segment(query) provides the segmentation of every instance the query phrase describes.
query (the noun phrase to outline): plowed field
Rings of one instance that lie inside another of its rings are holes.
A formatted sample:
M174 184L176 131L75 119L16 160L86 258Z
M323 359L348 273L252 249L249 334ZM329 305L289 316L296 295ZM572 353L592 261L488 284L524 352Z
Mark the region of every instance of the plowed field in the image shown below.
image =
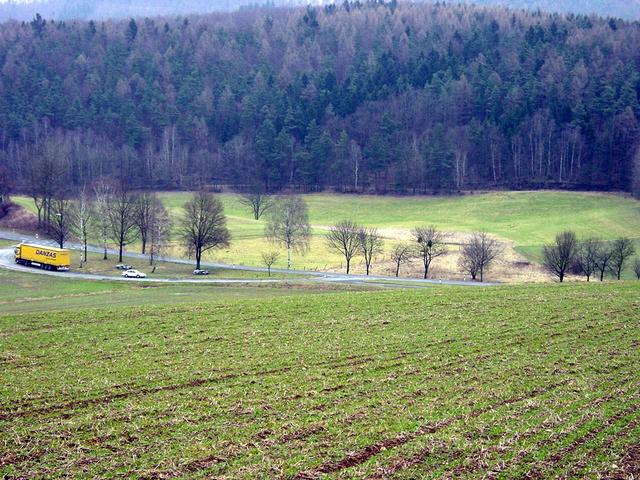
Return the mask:
M347 292L172 305L155 305L0 316L0 478L82 477L280 479L350 478L627 478L637 472L640 428L640 284L553 285L477 289L437 288L427 291Z

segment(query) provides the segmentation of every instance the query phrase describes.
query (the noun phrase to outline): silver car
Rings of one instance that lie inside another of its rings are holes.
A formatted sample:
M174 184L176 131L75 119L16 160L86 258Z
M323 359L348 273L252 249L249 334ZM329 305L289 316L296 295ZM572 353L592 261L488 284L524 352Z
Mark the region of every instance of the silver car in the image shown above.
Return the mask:
M122 277L129 278L146 278L146 274L137 270L133 269L128 269L122 273Z

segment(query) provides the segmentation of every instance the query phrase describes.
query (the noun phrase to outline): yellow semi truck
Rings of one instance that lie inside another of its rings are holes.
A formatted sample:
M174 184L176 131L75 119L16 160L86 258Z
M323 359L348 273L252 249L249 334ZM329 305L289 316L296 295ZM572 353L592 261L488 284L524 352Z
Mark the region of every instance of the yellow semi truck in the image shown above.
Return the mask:
M53 270L64 271L69 270L71 262L69 250L46 246L22 243L15 247L14 251L15 255L15 262L21 265L38 267L47 270Z

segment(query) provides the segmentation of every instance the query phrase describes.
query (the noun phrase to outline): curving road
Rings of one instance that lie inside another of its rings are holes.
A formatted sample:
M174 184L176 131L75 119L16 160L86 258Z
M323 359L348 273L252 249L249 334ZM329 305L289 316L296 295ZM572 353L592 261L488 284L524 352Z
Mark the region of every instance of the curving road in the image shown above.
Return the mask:
M0 267L16 271L27 272L66 278L109 281L127 281L163 283L243 284L319 282L358 285L386 288L420 288L431 287L435 285L452 285L477 287L498 285L493 283L486 283L452 280L440 280L390 277L386 276L346 275L338 273L277 269L272 269L271 272L308 277L297 279L290 278L282 279L231 279L215 278L179 279L161 278L127 279L117 276L82 273L75 271L64 272L48 271L15 264L13 248L0 248ZM55 246L54 242L37 238L33 236L4 230L0 230L0 238L18 242L29 242L47 245ZM210 262L202 262L202 268L234 270L265 273L268 269L260 267L242 266ZM192 265L193 261L177 258L163 257L163 261ZM142 259L147 257L137 253L127 253L126 257ZM66 247L72 249L81 249L81 245L73 243L67 243ZM103 251L100 247L89 246L88 251L100 253ZM111 254L118 254L113 250L107 250ZM403 284L393 283L399 281Z

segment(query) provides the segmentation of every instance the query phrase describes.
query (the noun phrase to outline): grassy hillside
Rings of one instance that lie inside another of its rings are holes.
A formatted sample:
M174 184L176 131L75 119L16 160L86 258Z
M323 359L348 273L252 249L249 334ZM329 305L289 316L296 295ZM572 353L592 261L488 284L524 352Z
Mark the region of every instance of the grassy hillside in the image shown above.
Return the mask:
M616 195L564 192L539 191L535 192L498 192L458 197L401 197L355 196L321 194L304 196L309 205L310 221L315 228L311 251L305 257L294 255L294 268L340 268L342 258L326 249L323 236L329 226L345 218L351 218L361 224L380 228L382 233L389 238L388 247L398 240L410 238L410 230L417 225L436 224L439 228L452 232L464 233L483 229L509 242L530 260L536 260L542 244L552 240L556 233L565 229L573 229L581 236L597 236L607 240L626 235L640 240L640 201ZM239 204L237 195L220 195L224 203L232 238L231 248L214 253L211 257L227 263L260 265L262 251L275 248L264 240L264 220L254 221L248 208ZM187 192L161 193L162 199L171 212L175 225L181 214L182 206L190 196ZM31 199L17 197L16 201L33 210ZM378 273L387 273L389 266L377 267ZM283 267L286 262L284 253L277 266ZM446 274L450 276L458 272L451 271Z
M480 478L499 471L500 478L551 477L591 478L623 468L626 449L640 441L640 348L639 285L638 284L508 287L476 290L447 288L419 291L344 293L161 306L132 306L125 311L111 307L100 310L21 315L0 314L0 337L3 380L0 385L0 477L103 477L110 475L144 478L222 478L237 479L370 478Z
M570 228L582 235L596 235L607 239L622 235L640 238L640 202L616 195L564 192L541 191L537 192L498 192L474 195L446 197L397 197L318 194L304 196L308 203L311 223L315 225L330 225L344 218L352 218L364 225L386 228L410 229L418 225L433 223L444 229L454 231L469 231L482 229L514 241L520 245L539 245L550 240L560 230ZM260 236L262 232L251 219L249 209L239 204L235 195L221 195L233 230L239 234L254 232ZM167 206L177 212L190 196L187 192L161 194Z

